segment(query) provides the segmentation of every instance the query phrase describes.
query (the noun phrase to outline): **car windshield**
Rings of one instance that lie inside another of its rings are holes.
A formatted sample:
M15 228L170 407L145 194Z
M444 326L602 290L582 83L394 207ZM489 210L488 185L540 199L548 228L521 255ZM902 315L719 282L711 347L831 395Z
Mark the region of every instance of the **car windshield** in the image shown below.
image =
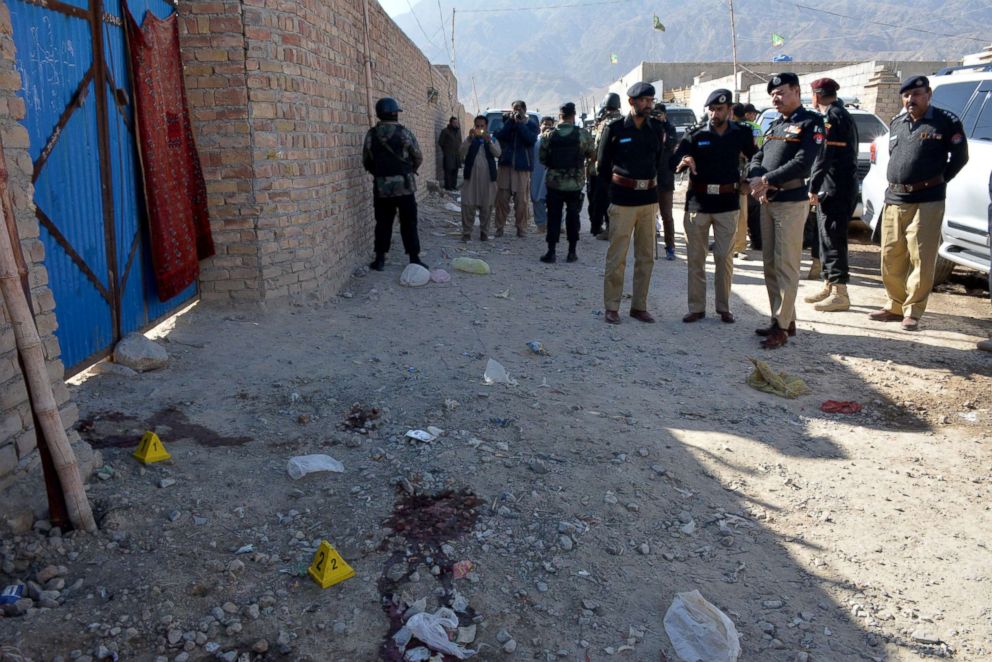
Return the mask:
M869 143L874 141L878 136L886 134L888 130L887 126L876 116L872 114L857 114L851 114L858 131L858 139L860 143Z
M677 126L688 126L696 123L696 117L694 113L691 109L669 109L667 112L667 118L670 123Z

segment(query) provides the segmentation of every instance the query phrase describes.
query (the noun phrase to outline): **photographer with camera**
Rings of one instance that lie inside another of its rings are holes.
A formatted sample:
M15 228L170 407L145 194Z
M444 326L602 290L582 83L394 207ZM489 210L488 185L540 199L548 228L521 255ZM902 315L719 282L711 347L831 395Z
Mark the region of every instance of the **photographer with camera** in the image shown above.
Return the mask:
M488 121L485 115L474 117L473 126L460 148L459 157L464 163L464 179L461 192L462 240L467 242L470 238L476 215L478 212L480 229L479 241L487 241L489 234L489 222L496 191L497 169L496 159L502 154L499 144L495 142L488 130Z
M512 103L512 112L503 115L503 125L495 135L501 147L497 177L496 212L496 237L501 237L508 217L510 200L513 199L515 223L518 237L525 237L528 218L528 203L531 191L531 175L534 165L534 148L538 135L538 124L527 115L525 101L517 100Z

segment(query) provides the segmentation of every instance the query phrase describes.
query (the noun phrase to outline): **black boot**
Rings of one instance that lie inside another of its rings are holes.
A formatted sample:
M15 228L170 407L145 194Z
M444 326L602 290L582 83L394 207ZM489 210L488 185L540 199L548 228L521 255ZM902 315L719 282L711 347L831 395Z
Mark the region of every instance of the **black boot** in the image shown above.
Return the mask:
M385 257L385 253L376 253L375 259L369 264L369 268L380 272L384 270Z
M421 261L419 255L410 255L410 264L417 264L425 268L425 269L429 269L428 265Z
M566 261L570 263L578 260L576 252L576 242L569 242L569 247L566 259Z
M539 258L542 262L550 264L556 263L556 256L554 248L549 247L547 253Z

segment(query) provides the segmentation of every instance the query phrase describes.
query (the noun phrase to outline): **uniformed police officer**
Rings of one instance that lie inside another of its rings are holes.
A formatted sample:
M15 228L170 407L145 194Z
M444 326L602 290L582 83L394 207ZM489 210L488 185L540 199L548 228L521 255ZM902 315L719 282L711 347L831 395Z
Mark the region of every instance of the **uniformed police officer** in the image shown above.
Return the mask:
M605 322L612 324L620 324L619 309L623 288L627 253L632 233L634 237L635 259L633 281L633 296L630 311L631 318L652 324L655 320L647 309L647 297L654 260L655 237L654 219L657 202L657 177L663 151L663 131L661 126L650 117L655 91L654 86L640 81L628 89L628 102L631 107L630 113L607 124L600 138L597 167L600 178L609 185L610 205L608 211L610 222L604 289Z
M769 327L757 329L756 334L766 337L761 346L769 350L785 345L789 337L795 335L795 300L797 293L802 250L803 230L809 207L807 179L810 175L813 163L824 141L824 129L821 117L802 106L799 78L790 72L773 75L766 86L773 105L780 114L764 135L764 143L751 161L749 172L751 192L761 203L761 226L764 272L772 319Z
M812 83L813 103L824 118L825 144L813 166L809 187L809 202L816 207L819 253L824 284L821 290L804 298L807 303L814 303L814 309L823 312L848 310L851 306L846 286L849 280L848 261L848 225L857 203L858 194L857 163L859 141L857 128L851 116L837 96L839 84L831 78L819 78Z
M933 283L935 264L940 237L947 183L955 177L968 161L967 142L962 123L953 113L931 105L932 91L926 76L912 76L899 88L905 111L891 121L889 137L888 186L882 218L881 272L888 299L887 306L869 315L875 321L902 321L903 330L916 330L924 312Z
M683 317L683 322L691 323L705 318L706 284L705 264L710 226L714 228L715 294L715 309L724 323L733 323L735 319L729 304L733 267L733 243L737 231L740 203L740 159L753 157L757 150L750 127L730 120L732 95L728 89L716 89L706 99L708 120L689 129L680 142L672 159L678 172L688 169L690 174L684 219L688 261L688 314Z
M599 176L598 167L594 160L590 169L592 175L591 198L589 214L591 234L602 240L608 240L607 230L609 222L607 212L609 205L609 180ZM608 93L603 101L603 111L602 116L597 122L594 134L596 151L598 155L600 142L605 126L610 122L623 116L620 111L621 101L620 96L616 93Z
M367 132L363 146L363 167L374 176L374 211L375 221L374 242L375 258L370 265L372 270L383 271L385 256L390 247L394 219L398 211L403 245L411 263L427 267L419 258L420 246L417 225L416 181L415 176L423 160L422 152L414 134L398 122L398 113L403 111L395 99L388 97L376 101L375 110L379 122Z
M577 261L576 246L579 239L584 164L595 155L593 138L588 131L575 125L576 111L575 103L567 102L560 107L560 123L554 128L542 134L539 149L539 161L547 168L545 176L547 191L547 253L540 258L541 262L552 263L556 262L556 246L560 238L563 208L565 212L566 231L568 244L567 262Z

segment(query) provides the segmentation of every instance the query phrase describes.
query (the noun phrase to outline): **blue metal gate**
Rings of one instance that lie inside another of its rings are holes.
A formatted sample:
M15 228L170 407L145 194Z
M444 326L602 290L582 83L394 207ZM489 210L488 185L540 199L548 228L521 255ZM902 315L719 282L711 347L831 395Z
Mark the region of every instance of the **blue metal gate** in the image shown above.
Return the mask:
M121 7L123 1L140 23L147 9L162 19L175 9L164 0L8 0L26 113L23 123L29 132L36 212L46 253L45 261L59 321L57 334L68 375L107 354L121 336L154 323L196 295L196 284L166 302L158 301L151 264L133 122L132 99Z

